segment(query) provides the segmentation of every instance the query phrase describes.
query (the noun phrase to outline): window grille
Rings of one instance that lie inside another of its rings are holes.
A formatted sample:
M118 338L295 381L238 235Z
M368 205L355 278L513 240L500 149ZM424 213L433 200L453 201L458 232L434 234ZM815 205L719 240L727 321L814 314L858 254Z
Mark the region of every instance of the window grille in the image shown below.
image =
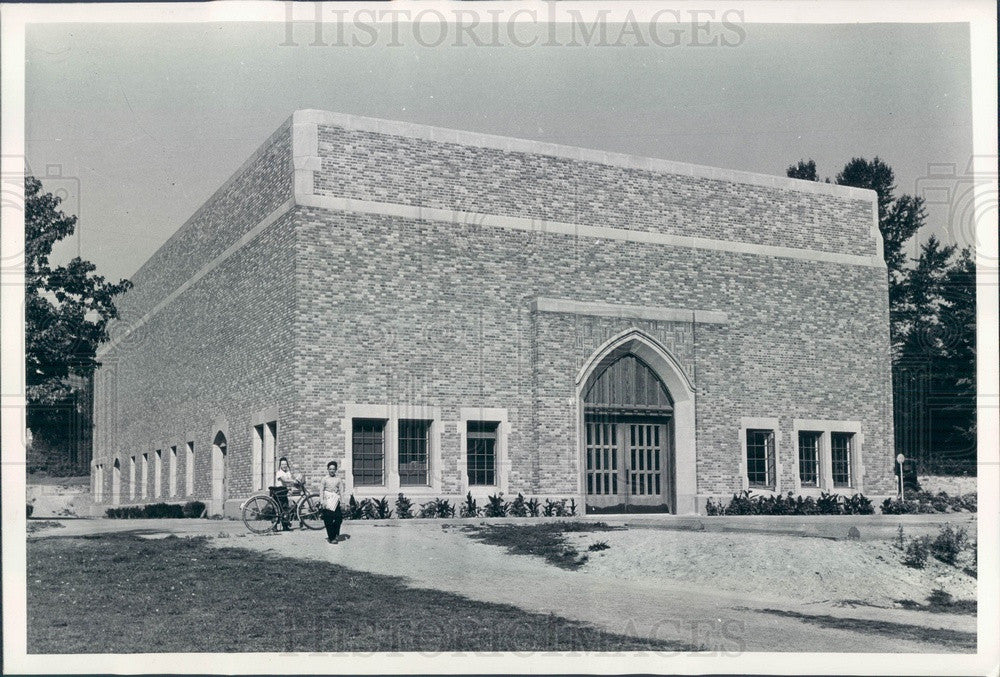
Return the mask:
M819 459L820 439L822 432L800 432L798 438L799 476L801 487L817 487L819 483Z
M496 484L496 451L498 422L468 421L467 426L467 464L468 480L470 485L484 485L491 486Z
M848 433L831 433L831 466L833 483L834 487L848 487L852 485L851 468L851 447L853 434Z
M385 420L379 419L354 419L353 423L352 452L352 465L354 485L378 486L384 484L384 438Z
M775 487L775 471L774 432L770 430L747 429L746 433L747 463L747 474L749 485L753 487L771 488Z
M398 462L400 485L428 485L428 460L429 434L431 421L425 420L412 420L400 419L398 430Z

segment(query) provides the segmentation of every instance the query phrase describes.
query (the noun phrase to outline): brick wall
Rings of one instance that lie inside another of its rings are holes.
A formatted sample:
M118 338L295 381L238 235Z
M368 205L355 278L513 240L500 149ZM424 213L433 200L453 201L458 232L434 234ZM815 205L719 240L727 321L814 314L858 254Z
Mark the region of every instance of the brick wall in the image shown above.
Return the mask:
M642 170L552 156L449 143L320 125L318 136L322 170L314 173L314 192L352 198L584 224L868 256L875 252L871 202L866 200Z

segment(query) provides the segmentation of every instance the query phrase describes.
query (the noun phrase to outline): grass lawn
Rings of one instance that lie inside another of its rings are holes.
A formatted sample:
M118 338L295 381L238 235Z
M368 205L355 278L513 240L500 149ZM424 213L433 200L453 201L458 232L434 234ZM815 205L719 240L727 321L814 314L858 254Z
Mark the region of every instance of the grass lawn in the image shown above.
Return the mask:
M602 522L593 523L577 522L557 522L532 525L492 525L467 527L462 532L475 540L492 545L505 546L510 553L540 556L553 565L571 570L580 568L588 559L588 555L579 553L576 548L567 544L563 534L570 532L596 532L618 530L622 527L611 527Z
M838 629L881 635L890 638L896 638L919 642L928 642L951 645L956 652L975 652L977 647L977 635L973 633L937 628L930 628L917 625L877 620L869 620L853 618L845 618L820 614L806 614L787 610L763 609L759 613L793 618L825 628Z
M336 564L270 556L240 549L210 547L203 538L143 539L131 533L78 538L54 537L27 541L27 636L29 653L365 651L546 651L695 650L692 646L611 634L559 616L529 613L512 606L479 602L445 592L407 587L400 579L350 570Z

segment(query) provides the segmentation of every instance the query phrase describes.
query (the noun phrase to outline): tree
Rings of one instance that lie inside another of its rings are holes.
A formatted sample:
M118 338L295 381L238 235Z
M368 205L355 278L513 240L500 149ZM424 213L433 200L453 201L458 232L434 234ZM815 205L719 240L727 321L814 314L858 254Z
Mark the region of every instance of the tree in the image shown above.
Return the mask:
M807 161L801 160L796 165L792 165L787 168L786 173L789 178L814 181L819 181L815 162L811 159Z
M96 348L107 339L107 323L118 316L113 298L132 287L128 280L111 283L95 273L95 265L76 256L67 265L53 266L50 260L54 244L75 232L77 217L60 211L61 199L43 191L41 181L30 175L25 177L25 338L27 425L35 437L58 438L65 409L73 407L83 379L88 379L99 365L96 359Z

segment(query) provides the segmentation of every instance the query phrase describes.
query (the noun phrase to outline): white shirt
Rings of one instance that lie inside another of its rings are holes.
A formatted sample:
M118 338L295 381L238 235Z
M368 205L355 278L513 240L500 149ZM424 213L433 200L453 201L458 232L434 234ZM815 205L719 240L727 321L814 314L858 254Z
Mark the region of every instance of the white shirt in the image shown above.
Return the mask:
M293 484L294 479L290 471L278 469L275 474L275 486L288 486Z

